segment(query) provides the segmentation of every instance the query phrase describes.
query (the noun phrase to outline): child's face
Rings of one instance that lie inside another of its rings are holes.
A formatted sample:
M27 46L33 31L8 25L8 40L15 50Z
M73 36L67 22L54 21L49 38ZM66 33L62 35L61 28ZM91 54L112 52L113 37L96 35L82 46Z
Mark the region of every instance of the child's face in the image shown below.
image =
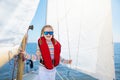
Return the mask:
M53 35L53 30L50 28L48 27L44 29L44 36L46 40L51 40L51 39Z

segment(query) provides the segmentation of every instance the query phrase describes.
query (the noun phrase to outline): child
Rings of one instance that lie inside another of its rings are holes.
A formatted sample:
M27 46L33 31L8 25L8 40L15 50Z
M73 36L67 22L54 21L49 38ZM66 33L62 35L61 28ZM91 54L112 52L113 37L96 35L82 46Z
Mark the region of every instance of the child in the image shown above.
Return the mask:
M59 65L60 60L61 44L54 38L54 34L53 29L51 25L46 25L42 28L41 32L41 36L38 40L38 44L40 51L41 55L40 59L40 63L43 64L39 66L39 75L38 80L55 80L56 70L56 68L55 67ZM66 60L62 59L61 61L65 62L66 63L71 63L71 60Z

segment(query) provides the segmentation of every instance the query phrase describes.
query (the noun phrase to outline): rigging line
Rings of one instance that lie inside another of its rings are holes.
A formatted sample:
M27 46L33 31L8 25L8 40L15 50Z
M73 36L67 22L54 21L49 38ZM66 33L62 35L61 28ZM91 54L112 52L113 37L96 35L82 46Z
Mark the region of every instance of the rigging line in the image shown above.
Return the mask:
M8 60L10 65L12 65L11 59L11 55L9 55L13 52L11 51L9 51L8 54Z
M59 34L60 36L59 31L60 27L59 29L59 24L58 11L58 1L56 0L56 12L57 20L58 32L58 40L60 40ZM64 80L64 78L60 75L58 71L56 69L56 71L58 75L61 79L62 80ZM67 77L65 78L68 80L69 80Z
M47 16L48 6L48 0L46 0L46 17L45 24L47 24L47 20L48 14Z
M14 80L14 77L15 69L17 62L17 56L14 56L14 65L12 73L12 80Z
M58 40L60 40L59 35L60 35L59 32L59 23L58 12L58 0L56 0L56 12L57 20L58 32Z
M56 71L56 72L61 79L62 80L64 80L62 76L61 76L57 70Z
M70 50L70 46L69 35L69 31L68 26L67 15L66 16L65 19L66 23L65 21L66 25L67 33L68 45L68 49L69 57L69 61L71 58ZM64 3L65 13L66 14L66 2L64 0L65 5ZM70 63L70 67L71 69L71 65Z
M57 74L59 75L59 77L61 77L62 78L62 80L69 80L69 78L66 78L70 76L65 76L65 75L63 75L61 76L60 73L56 70ZM64 76L64 78L62 76ZM65 78L65 79L64 79Z
M9 65L10 65L9 70L11 71L12 68L10 67L12 66L11 55L10 55L12 52L10 49L8 53L8 57Z
M80 35L81 29L78 30L80 30L78 37L78 48L76 58L76 68L78 64L78 57L80 50L79 52L80 45L79 47L80 43ZM80 27L81 28L81 24Z
M81 16L83 13L82 14L83 11L80 12L80 17L79 16L80 20L80 24L79 28L80 32L79 30L78 41L78 48L76 58L76 68L78 65L78 57L80 52L80 48L79 50L80 46L79 47L80 43L81 36L82 26L82 22L81 24L82 19L81 21L82 17ZM80 7L80 10L82 10L82 7ZM82 2L81 1L81 3L82 3ZM80 3L80 5L81 5L81 4Z
M67 14L65 17L65 21L67 32L68 45L68 48L69 60L71 59L70 48L70 47L69 34L68 25ZM66 9L67 11L66 6L66 0L64 0L64 5L65 13L66 15ZM68 70L67 73L68 77L70 73L70 70ZM71 64L69 64L70 66L71 69Z

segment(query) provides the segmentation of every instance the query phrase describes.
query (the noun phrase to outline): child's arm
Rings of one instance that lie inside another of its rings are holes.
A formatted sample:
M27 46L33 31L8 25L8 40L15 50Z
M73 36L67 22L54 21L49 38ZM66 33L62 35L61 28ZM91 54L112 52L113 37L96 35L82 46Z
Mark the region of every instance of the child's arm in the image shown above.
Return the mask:
M71 64L72 62L72 60L67 60L61 57L60 56L60 61L65 64Z

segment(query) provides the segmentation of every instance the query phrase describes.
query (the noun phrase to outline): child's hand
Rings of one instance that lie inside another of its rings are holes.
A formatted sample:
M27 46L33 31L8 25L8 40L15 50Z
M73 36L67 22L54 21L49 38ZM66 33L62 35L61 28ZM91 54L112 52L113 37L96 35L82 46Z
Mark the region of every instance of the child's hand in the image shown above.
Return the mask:
M20 50L19 53L23 54L27 53L23 50Z
M64 60L63 63L67 64L71 64L72 62L72 60Z
M72 62L72 60L68 60L68 64L71 64Z

